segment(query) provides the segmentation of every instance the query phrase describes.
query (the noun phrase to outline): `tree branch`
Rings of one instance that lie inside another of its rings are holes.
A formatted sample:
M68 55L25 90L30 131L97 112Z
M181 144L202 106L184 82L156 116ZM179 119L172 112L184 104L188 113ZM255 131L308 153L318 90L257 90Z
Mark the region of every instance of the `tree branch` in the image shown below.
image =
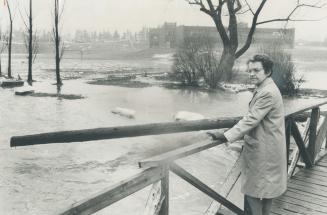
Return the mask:
M209 12L211 11L207 9L203 3L202 0L185 0L191 5L199 5L200 7L200 11L201 11L209 15L210 16L211 16L213 15Z
M215 9L212 3L212 0L206 0L209 6L210 10L213 15L212 18L216 26L218 32L222 40L224 46L228 46L230 44L230 40L228 36L225 28L222 22L222 16L221 18L222 8L223 6L226 2L226 0L219 0L219 4L218 5Z
M235 15L238 11L242 9L242 4L241 6L240 0L236 0L236 2L237 6L234 10Z
M246 10L237 12L237 13L235 14L240 15L244 14L250 11L250 9L248 9Z
M262 0L252 19L252 23L250 29L245 43L242 48L238 50L235 54L235 58L237 59L238 58L243 54L245 53L248 48L249 48L252 41L253 37L255 31L258 18L258 17L264 6L267 1L268 0Z
M245 2L252 14L253 16L255 14L247 0L244 0Z
M238 37L237 24L236 11L240 9L240 4L239 6L238 4L236 9L234 8L235 2L236 1L229 1L227 4L227 6L229 14L229 23L228 28L230 41L231 47L233 52L235 52L238 46Z
M309 20L303 19L292 19L292 15L298 10L303 7L317 8L318 9L322 8L324 5L325 4L319 5L318 5L320 1L314 4L300 4L300 1L298 0L297 3L297 4L293 9L288 15L287 17L283 18L279 18L257 22L256 26L257 25L264 24L274 22L280 22L297 21L318 21L322 19L307 19Z
M327 18L327 17L324 17L320 19L290 19L292 18L278 19L267 20L265 21L259 22L255 25L267 24L265 23L276 22L299 22L314 21L320 21Z

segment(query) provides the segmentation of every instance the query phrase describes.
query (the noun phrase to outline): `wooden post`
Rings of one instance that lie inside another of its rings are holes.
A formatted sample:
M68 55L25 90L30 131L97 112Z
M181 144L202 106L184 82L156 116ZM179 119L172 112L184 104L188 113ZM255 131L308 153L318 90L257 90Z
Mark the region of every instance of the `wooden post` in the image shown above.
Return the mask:
M291 131L294 139L299 149L301 155L305 164L306 164L306 168L310 168L312 167L312 163L309 155L306 149L304 142L296 124L292 119L291 124Z
M162 205L164 198L162 194L161 196L161 180L158 181L152 185L152 187L148 197L145 209L143 213L143 215L158 215Z
M164 198L159 214L160 215L168 215L169 213L169 165L167 164L168 165L163 165L163 170L164 176L161 180L161 198Z
M294 154L293 155L288 171L288 179L290 179L293 175L297 166L298 161L300 156L299 153L299 148L296 148L292 154ZM303 140L304 140L304 144L305 146L308 141L308 132L310 120L308 117L305 127L305 128L302 134ZM292 130L291 128L292 124L291 119L289 119L290 127L290 131Z
M315 155L314 153L315 160L315 164L317 159L320 155L319 154L322 147L323 142L326 137L327 127L327 116L324 116L324 118L322 122L318 128L317 135L315 143Z
M286 140L287 154L287 159L286 163L287 169L288 171L288 165L290 153L290 145L291 129L291 119L289 118L287 118L285 122L286 126L285 127Z
M314 163L315 158L316 144L317 130L317 126L319 118L319 108L315 108L313 109L312 110L311 115L310 119L311 117L309 128L309 144L307 150L312 164L313 163Z

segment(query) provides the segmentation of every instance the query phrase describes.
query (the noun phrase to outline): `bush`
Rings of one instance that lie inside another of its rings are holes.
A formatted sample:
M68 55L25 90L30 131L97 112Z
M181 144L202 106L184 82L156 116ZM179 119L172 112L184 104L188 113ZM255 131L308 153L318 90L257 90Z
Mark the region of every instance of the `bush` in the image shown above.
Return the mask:
M199 86L201 80L205 80L205 83L209 83L210 80L214 80L213 77L217 73L218 67L218 62L214 55L213 49L214 43L214 39L204 36L195 35L189 37L185 39L181 47L178 48L176 53L174 57L173 67L173 71L178 80L182 82L184 85L193 86Z
M276 84L280 90L282 95L287 95L292 96L297 94L299 90L300 86L304 81L303 77L297 78L296 75L296 68L292 60L291 54L287 52L281 44L277 43L272 43L261 48L260 52L270 56L274 63L272 77Z

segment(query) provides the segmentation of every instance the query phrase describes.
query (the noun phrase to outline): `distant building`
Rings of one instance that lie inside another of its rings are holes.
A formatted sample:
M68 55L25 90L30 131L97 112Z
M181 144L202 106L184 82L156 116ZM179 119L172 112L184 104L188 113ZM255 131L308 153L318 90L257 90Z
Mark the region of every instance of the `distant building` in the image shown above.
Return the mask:
M150 28L149 31L149 43L150 47L169 47L171 48L176 47L177 43L176 45L177 36L176 35L177 31L177 27L176 23L164 23L164 25L160 27L156 28Z
M161 27L149 29L149 43L150 47L168 47L172 48L177 47L184 42L185 38L196 35L200 36L202 35L213 39L213 41L216 41L217 45L221 45L222 43L217 31L216 27L208 26L184 26L186 25L177 26L176 23L165 23ZM276 40L289 47L294 47L295 30L294 28L290 29L264 28L257 28L253 38L253 45L257 45L269 43L272 41ZM238 26L239 40L239 44L242 45L246 40L249 30L248 26L244 23L239 23Z

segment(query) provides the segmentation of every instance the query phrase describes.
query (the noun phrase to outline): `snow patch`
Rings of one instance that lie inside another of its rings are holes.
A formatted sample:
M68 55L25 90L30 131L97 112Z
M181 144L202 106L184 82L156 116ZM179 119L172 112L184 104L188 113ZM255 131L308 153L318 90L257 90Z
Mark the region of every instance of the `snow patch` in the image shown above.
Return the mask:
M207 118L200 114L186 111L181 111L177 112L174 116L175 121L187 121L198 120L207 119Z
M124 108L118 107L117 107L112 110L110 111L113 113L124 117L131 118L135 118L136 111L131 109Z

